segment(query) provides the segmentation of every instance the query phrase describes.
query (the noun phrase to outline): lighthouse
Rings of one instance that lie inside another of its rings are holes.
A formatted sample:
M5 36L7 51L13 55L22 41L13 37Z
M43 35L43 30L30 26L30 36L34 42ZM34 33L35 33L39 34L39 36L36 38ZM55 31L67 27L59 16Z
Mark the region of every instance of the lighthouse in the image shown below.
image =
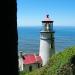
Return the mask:
M41 31L40 32L40 43L39 56L41 56L43 63L42 64L43 66L47 64L49 60L50 57L54 54L55 54L55 50L54 39L54 35L53 26L53 22L49 17L49 15L46 15L45 19L42 21L43 27Z

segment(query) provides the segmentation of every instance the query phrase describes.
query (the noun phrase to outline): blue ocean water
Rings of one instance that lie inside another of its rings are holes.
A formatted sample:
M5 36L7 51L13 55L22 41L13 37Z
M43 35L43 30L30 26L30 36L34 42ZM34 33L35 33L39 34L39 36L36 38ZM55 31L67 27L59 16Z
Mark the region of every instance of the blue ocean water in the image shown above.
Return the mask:
M39 52L40 38L40 32L42 28L43 27L19 27L17 28L18 30L18 50L21 50L26 53L38 53ZM55 36L54 34L55 40L55 48L56 52L64 51L63 50L63 49L71 46L75 46L75 27L67 26L61 26L63 27L59 26L54 26L54 28L53 28L55 32Z

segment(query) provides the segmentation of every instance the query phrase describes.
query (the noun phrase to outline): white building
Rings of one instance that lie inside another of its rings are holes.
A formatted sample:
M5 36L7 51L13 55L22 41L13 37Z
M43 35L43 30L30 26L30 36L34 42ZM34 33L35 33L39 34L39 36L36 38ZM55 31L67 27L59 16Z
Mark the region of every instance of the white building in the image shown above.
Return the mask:
M50 18L49 20L49 16L48 14L43 22L42 20L43 28L43 29L40 33L40 45L39 56L41 56L43 62L43 66L46 65L49 60L49 59L55 52L54 39L54 35L53 26L53 22Z
M36 69L41 67L42 65L42 61L41 57L34 54L25 54L23 55L21 51L20 53L19 56L20 54L19 59L19 71L22 71L29 72Z

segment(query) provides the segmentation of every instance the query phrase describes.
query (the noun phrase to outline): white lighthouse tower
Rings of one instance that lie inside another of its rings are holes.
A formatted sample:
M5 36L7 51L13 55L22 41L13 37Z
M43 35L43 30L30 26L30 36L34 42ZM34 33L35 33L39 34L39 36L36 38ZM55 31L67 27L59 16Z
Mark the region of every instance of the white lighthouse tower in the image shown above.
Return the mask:
M39 56L41 56L43 62L43 66L46 65L49 60L49 59L55 52L54 39L54 35L53 26L53 22L50 18L49 20L49 15L46 15L46 17L44 21L42 21L43 27L42 31L40 33L40 45Z

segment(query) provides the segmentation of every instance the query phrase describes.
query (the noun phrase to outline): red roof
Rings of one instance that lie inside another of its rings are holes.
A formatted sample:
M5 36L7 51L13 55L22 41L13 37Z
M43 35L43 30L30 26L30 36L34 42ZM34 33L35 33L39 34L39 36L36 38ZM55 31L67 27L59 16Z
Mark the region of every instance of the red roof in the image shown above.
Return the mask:
M53 22L49 17L49 15L46 15L45 19L41 22L46 23L52 23Z
M42 61L41 56L36 56L36 61L39 63L43 62Z
M48 19L47 17L43 20L46 21L51 21L49 17Z
M26 59L23 59L23 63L26 64L38 63L36 62L41 63L42 63L42 60L40 56L37 56L33 54L25 54L24 57Z

